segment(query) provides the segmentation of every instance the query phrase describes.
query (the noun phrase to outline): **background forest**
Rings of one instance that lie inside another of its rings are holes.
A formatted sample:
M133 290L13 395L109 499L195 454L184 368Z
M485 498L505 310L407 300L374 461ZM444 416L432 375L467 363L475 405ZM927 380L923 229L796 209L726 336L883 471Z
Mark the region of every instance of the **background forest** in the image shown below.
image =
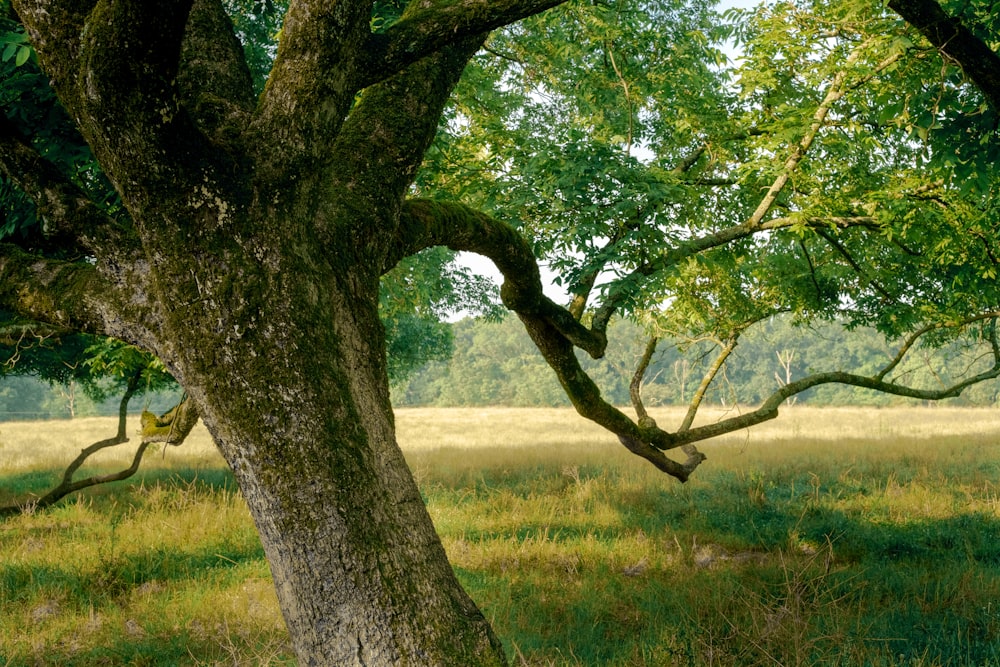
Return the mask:
M465 319L451 324L454 341L452 355L427 363L394 386L394 402L400 406L483 406L563 406L569 404L556 379L514 316L497 322L486 319ZM834 323L819 323L806 328L792 326L791 318L777 315L748 331L707 394L707 402L724 405L760 403L784 383L820 369L836 367L867 375L885 364L896 351L875 330L860 328L849 331ZM689 402L718 347L713 340L665 339L646 372L643 396L648 405L675 405ZM605 397L617 405L629 404L629 384L645 344L645 332L627 320L614 323L606 358L595 361L580 355L582 365L600 386ZM918 351L903 372L910 381L921 386L944 386L950 378L966 370L973 360L962 345ZM913 400L844 385L830 384L810 389L796 398L810 405L883 405L914 404ZM993 380L971 388L950 404L986 406L996 403L999 385Z
M393 386L393 402L400 407L431 406L480 406L549 407L570 405L556 378L515 317L467 318L411 333L426 338L424 354L435 358L418 366L404 358ZM866 375L885 364L896 351L877 331L861 327L849 331L835 322L796 327L788 316L775 316L747 332L706 396L707 403L719 405L757 405L783 384L821 368L838 367ZM72 381L66 384L50 383L31 376L11 376L0 379L0 421L30 420L116 414L120 397L115 391L94 392ZM714 340L665 339L646 372L642 392L647 405L683 405L690 401L718 346ZM629 404L629 384L644 347L645 332L629 320L614 322L607 358L596 361L580 355L581 364L600 386L605 397L617 405ZM946 386L950 379L966 371L976 359L963 344L955 343L938 349L927 348L916 353L903 373L914 384L931 387ZM913 405L918 401L846 385L826 384L806 391L791 401L816 406L868 406ZM967 389L961 397L944 401L950 405L989 406L997 404L1000 384L992 380ZM132 408L163 412L179 399L179 388L148 391Z

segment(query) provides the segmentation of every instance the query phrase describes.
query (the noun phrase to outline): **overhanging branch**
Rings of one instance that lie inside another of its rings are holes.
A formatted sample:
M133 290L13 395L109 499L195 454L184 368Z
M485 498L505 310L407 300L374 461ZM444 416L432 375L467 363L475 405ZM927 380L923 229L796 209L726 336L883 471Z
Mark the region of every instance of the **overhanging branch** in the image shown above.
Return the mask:
M815 373L782 386L753 411L715 423L679 432L673 435L675 445L683 445L708 439L750 427L777 417L779 406L788 399L813 387L834 383L858 387L893 395L930 401L935 401L959 396L965 389L982 382L1000 377L1000 345L997 341L995 327L991 327L990 336L993 364L991 368L941 389L920 389L884 380L887 373L898 365L905 353L912 349L917 339L930 332L947 327L943 326L927 326L906 339L900 351L882 370L871 376L867 376L839 371ZM952 326L960 327L1000 316L996 311L974 316Z
M403 17L383 33L370 35L364 50L367 55L363 68L362 85L369 85L386 78L424 57L464 38L485 33L562 4L566 0L496 0L446 1L437 0L433 2L411 3Z
M922 34L948 59L958 64L964 72L985 95L994 109L1000 112L1000 56L956 18L949 16L935 0L889 0L888 6Z
M356 200L370 202L370 210L378 210L379 202L404 197L436 133L440 116L468 61L482 44L482 36L475 36L456 43L410 66L393 76L365 90L347 118L330 151L342 157L328 166L333 180L352 183L352 194ZM363 170L369 175L363 180L354 177ZM365 225L362 215L355 217L358 225ZM419 114L401 112L418 108ZM377 134L371 131L371 127L379 127Z
M482 213L459 204L426 200L410 200L405 204L392 263L385 267L387 271L399 258L433 245L445 245L456 250L475 252L492 259L504 277L501 295L505 305L516 312L542 356L553 370L569 399L579 413L617 436L622 444L663 471L684 482L705 457L696 451L682 464L668 457L661 451L673 446L672 436L653 425L638 425L602 398L596 385L581 367L573 347L603 353L606 341L584 327L565 309L558 306L542 294L539 269L529 246L514 229Z

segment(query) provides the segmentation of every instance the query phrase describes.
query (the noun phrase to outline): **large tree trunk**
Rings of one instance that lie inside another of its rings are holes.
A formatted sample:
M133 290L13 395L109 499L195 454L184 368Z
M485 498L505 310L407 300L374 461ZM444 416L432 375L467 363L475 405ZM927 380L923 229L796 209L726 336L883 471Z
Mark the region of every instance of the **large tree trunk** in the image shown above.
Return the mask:
M377 280L352 274L346 278L326 277L324 293L300 291L267 312L267 331L215 346L201 346L213 359L190 358L184 370L185 386L198 401L205 421L235 473L258 528L273 573L280 603L301 662L310 665L506 665L501 647L485 619L457 581L397 443L388 392L382 327L377 317ZM214 355L212 349L226 349L224 355Z
M395 439L386 368L384 332L378 318L378 278L403 257L424 247L426 222L400 213L453 86L490 29L557 4L561 0L498 0L488 3L408 3L406 13L386 33L373 33L370 0L291 0L275 62L262 95L255 95L243 51L220 0L169 0L147 4L131 0L15 0L15 4L52 86L122 201L110 210L46 163L27 139L0 123L0 168L29 192L49 221L49 234L70 248L53 257L39 257L17 247L0 245L0 304L32 319L121 338L155 353L182 384L233 470L260 532L296 652L306 665L504 665L502 647L455 577ZM465 216L445 216L438 226L461 228Z

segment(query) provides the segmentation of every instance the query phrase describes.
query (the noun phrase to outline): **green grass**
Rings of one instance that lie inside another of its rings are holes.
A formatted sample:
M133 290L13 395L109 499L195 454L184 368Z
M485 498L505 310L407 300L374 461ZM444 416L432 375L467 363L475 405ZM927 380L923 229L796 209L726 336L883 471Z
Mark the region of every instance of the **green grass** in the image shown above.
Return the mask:
M398 416L400 439L458 575L505 642L515 665L1000 665L1000 413L984 409L822 410L797 407L757 432L739 434L702 447L710 458L685 486L663 476L567 410L404 410ZM149 455L138 481L95 489L54 509L0 522L0 665L294 665L260 545L243 502L201 430L185 447ZM59 474L58 466L111 421L68 422L0 426L0 502L43 492ZM106 467L128 460L128 451L101 462ZM665 411L655 415L664 425L679 415Z

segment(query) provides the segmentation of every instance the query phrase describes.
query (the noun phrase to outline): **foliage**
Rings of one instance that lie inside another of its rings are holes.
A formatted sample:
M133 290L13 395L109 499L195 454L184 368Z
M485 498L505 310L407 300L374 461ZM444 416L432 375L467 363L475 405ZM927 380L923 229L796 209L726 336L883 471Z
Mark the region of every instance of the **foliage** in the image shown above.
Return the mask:
M498 31L468 68L416 184L417 193L462 197L521 228L569 292L586 295L595 278L604 296L625 294L622 304L647 330L694 339L728 337L775 313L792 312L797 323L836 318L852 326L872 326L892 338L929 322L951 321L995 307L994 170L997 163L996 113L962 82L959 70L940 66L900 23L862 3L775 4L717 14L707 3L571 4ZM457 312L496 314L488 283L456 265L450 252L440 248L407 259L383 280L380 308L389 338L390 378L397 385L428 360L444 360L452 351L451 331L441 320ZM1 78L7 117L74 181L113 211L120 204L52 93L20 26L6 8ZM287 3L277 0L230 0L227 5L259 92L273 61ZM686 245L739 224L760 204L760 194L782 170L794 172L795 188L784 188L774 205L780 224L766 232L688 253ZM94 371L111 366L80 363L94 347L69 341L61 367L49 362L47 380L81 382L95 392ZM32 204L5 179L6 222L0 234L41 235ZM840 76L847 91L821 123L807 160L790 169L782 161L805 137L824 92L834 89ZM520 390L493 396L497 403L564 403L539 376ZM993 14L973 2L952 9L982 38L996 30ZM599 370L606 392L621 403L630 366L619 361ZM374 6L371 26L381 32L399 18L403 6L388 1ZM480 386L459 392L464 400L486 401L495 383L488 372ZM728 62L723 39L741 49L740 61ZM102 356L126 347L109 342ZM767 387L772 374L764 371L757 383ZM954 238L977 238L976 243L956 244Z
M835 318L895 337L929 322L951 321L998 306L995 273L995 184L1000 145L994 113L962 80L959 70L940 63L895 19L870 2L779 3L717 15L705 4L637 2L570 4L498 32L471 65L429 163L424 188L442 190L475 202L523 229L572 293L586 293L588 279L656 330L722 338L776 312L793 312L798 322ZM750 224L763 202L761 194L787 175L792 185L779 185L762 230L724 243L711 237ZM739 62L728 63L718 44L728 37L742 52Z

